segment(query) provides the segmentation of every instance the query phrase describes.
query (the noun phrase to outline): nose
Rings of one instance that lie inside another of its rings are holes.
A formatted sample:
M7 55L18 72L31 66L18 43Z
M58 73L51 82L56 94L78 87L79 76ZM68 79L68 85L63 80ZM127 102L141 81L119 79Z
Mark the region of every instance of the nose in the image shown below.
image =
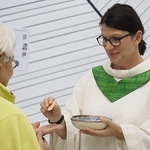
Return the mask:
M110 50L114 48L114 46L109 42L111 41L107 41L105 47L106 50Z

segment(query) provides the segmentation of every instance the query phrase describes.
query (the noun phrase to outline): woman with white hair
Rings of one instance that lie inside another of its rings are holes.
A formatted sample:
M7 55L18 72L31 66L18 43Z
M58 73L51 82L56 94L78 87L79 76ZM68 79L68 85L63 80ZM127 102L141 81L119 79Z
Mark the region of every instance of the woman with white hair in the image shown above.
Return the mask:
M18 61L14 60L14 49L16 45L16 39L14 33L11 28L10 28L6 26L2 23L0 23L0 149L3 150L47 150L49 149L48 144L43 137L42 133L37 133L37 138L35 132L31 124L25 115L18 107L14 105L15 97L6 87L9 81L9 80L13 74L13 69L18 66ZM36 129L40 125L34 124L33 124Z

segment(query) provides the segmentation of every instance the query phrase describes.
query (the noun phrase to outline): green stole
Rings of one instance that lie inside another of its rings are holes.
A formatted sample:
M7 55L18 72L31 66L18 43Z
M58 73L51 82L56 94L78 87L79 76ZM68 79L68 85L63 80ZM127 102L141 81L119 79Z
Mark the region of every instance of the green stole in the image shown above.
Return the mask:
M114 77L110 75L106 72L102 66L98 66L93 68L92 69L93 75L98 86L102 93L112 102L114 102L119 99L125 96L138 88L144 84L148 81L150 80L150 70L147 71L140 74L136 75L135 76L123 79L118 82L114 79Z

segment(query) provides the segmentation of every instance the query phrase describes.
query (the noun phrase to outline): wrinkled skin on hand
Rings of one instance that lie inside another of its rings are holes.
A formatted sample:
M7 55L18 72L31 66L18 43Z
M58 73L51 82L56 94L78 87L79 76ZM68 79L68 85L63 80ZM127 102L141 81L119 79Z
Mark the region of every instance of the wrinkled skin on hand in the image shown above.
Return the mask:
M50 134L63 128L63 127L60 123L59 125L55 124L48 124L50 125L45 125L40 127L36 129L35 130L36 133L41 132L43 136L47 134Z
M39 144L41 148L41 150L50 150L49 147L48 142L46 140L43 136L42 132L39 132L35 135L37 135L37 139Z
M48 143L44 137L43 138L44 135L42 131L37 131L38 127L39 129L40 123L41 122L34 122L36 123L31 123L31 124L35 131L39 145L41 148L41 150L49 150L49 146Z

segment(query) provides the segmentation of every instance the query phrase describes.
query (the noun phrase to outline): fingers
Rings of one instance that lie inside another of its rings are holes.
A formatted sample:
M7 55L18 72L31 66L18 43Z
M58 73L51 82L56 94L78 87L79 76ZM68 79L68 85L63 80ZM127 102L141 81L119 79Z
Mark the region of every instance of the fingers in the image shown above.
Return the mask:
M104 117L100 117L100 120L107 125L104 129L98 129L100 130L96 129L93 129L85 127L84 130L80 130L80 133L86 134L94 136L99 136L103 137L107 136L108 133L106 132L110 131L107 129L110 129L114 124L111 119Z
M40 126L40 122L33 122L35 123L31 123L32 127L35 129L39 127Z
M42 132L38 132L37 135L38 142L39 142L43 141L43 137Z
M36 129L35 128L36 133L41 132L43 136L47 134L50 134L56 131L57 130L64 128L63 127L61 124L57 125L58 124L53 124L51 125L47 125L40 127Z
M104 117L100 117L100 120L108 126L112 126L114 124L112 120L109 118Z
M104 133L103 135L104 131L103 133L104 129L99 130L97 129L93 129L85 127L84 130L80 130L80 133L89 135L94 136L99 136L104 137Z
M49 146L48 143L44 137L43 138L42 132L38 132L37 135L37 139L39 144L41 148L41 150L49 150Z
M54 101L56 100L52 97L48 97L47 99L46 97L40 105L42 110L40 111L44 111L47 110L47 109L53 102Z

